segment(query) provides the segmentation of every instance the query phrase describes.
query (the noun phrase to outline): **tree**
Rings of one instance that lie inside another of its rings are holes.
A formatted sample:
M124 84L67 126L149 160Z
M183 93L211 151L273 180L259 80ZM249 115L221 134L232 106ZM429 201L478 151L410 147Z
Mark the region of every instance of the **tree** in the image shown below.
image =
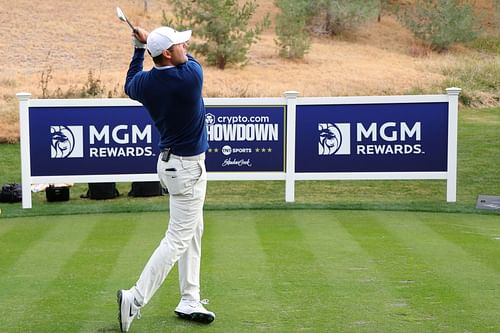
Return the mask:
M309 0L275 0L275 5L282 11L276 18L276 25L275 29L278 36L276 42L279 48L279 55L286 58L297 59L303 58L310 46L310 38L307 29L307 21L309 16L308 7Z
M494 10L495 10L494 14L493 18L494 16L495 28L497 29L497 33L500 32L500 0L494 0Z
M457 42L465 42L473 40L478 36L477 28L478 24L471 6L465 3L461 0L417 0L414 5L406 9L399 18L403 25L407 27L417 37L430 44L434 50L441 51L448 49L451 44Z
M388 12L390 12L394 13L398 11L399 7L400 6L394 3L396 1L392 0L378 0L378 9L377 22L381 22L382 15Z
M205 56L208 64L223 69L229 64L246 64L248 51L252 44L258 41L261 33L269 24L269 19L268 15L253 28L249 28L249 22L257 7L255 1L247 1L240 7L237 0L195 0L191 1L173 0L174 15L175 19L167 19L164 12L163 24L171 26L175 25L178 29L192 29L195 37L190 43L190 47L195 52Z
M320 16L323 22L324 31L331 35L338 35L348 30L352 30L369 19L377 16L379 13L380 0L315 0L310 2L311 3L310 12L315 16L321 15Z

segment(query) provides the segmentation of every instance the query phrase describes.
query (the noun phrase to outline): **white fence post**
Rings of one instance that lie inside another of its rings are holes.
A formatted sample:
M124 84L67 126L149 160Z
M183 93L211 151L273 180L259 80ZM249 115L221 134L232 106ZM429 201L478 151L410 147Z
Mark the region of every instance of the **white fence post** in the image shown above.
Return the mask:
M23 92L15 94L19 101L19 115L20 137L21 167L22 185L22 208L32 208L31 187L31 170L29 150L30 143L29 132L29 100L32 94L28 93Z
M285 187L285 202L295 202L295 144L296 122L296 108L298 92L296 91L287 91L283 93L285 94L287 108L286 117L286 164Z
M456 186L457 180L457 155L458 133L458 97L461 90L460 88L453 87L445 89L449 97L448 110L448 151L447 174L448 172L447 181L447 202L456 202L456 194L457 190Z

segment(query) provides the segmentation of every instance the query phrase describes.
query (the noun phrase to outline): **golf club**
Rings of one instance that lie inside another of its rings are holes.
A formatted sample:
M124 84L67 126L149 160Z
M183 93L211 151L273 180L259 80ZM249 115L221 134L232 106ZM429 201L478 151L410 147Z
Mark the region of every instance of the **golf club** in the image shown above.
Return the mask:
M117 7L116 10L117 15L120 20L125 22L129 25L133 32L137 31L136 30L136 29L130 22L127 18L124 13L121 9L122 8Z

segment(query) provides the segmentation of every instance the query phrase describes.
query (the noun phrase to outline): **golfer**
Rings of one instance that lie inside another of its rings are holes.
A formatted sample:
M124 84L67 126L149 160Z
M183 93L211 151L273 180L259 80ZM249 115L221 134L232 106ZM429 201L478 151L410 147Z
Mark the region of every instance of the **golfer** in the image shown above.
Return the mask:
M117 294L120 326L122 333L128 331L134 318L140 315L140 308L147 304L163 282L177 260L181 299L175 310L176 314L182 318L210 324L215 318L215 314L205 309L203 305L208 302L200 300L200 274L201 242L203 230L203 208L205 197L207 179L205 165L205 153L208 148L204 103L202 97L203 74L201 65L187 51L187 42L191 36L191 30L179 32L169 27L161 27L149 32L141 28L135 28L133 35L135 50L126 76L125 91L129 97L142 103L146 108L160 135L159 147L161 151L157 164L157 172L162 185L167 188L170 196L170 219L165 235L145 266L135 285L127 290L119 290ZM154 67L148 71L143 71L144 54L146 50L153 59Z

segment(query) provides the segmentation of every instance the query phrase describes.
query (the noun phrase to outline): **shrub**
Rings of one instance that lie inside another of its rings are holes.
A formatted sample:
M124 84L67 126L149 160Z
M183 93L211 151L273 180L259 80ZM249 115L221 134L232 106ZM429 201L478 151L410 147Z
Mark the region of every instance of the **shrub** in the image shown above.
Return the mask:
M380 0L315 0L311 2L310 13L317 18L319 18L323 25L322 30L326 33L332 35L337 35L349 30L354 29L371 18L378 16L380 12Z
M447 50L452 43L470 41L476 38L478 34L476 30L477 22L472 7L461 0L417 0L414 5L403 11L399 18L403 25L407 27L417 37L430 44L434 50L441 51Z
M497 33L500 32L500 0L494 0L494 14L493 16L495 24L496 31Z
M269 25L269 16L265 16L263 20L256 24L253 29L249 28L249 22L257 7L255 1L247 1L240 7L237 0L195 0L191 1L173 0L173 4L175 20L168 19L164 13L163 24L171 26L175 24L178 29L192 29L196 38L190 42L190 47L196 52L206 57L208 64L224 69L227 64L245 64L247 60L247 54L251 45L258 41L260 33ZM197 38L203 40L198 43Z
M399 4L392 0L378 0L377 9L377 22L381 22L382 15L390 13L397 13L399 10L400 5Z
M105 86L100 78L100 73L97 78L94 78L94 74L92 69L90 69L88 73L88 77L87 81L82 88L81 92L81 96L82 98L91 97L97 97L102 96L105 91Z
M310 38L307 30L308 10L308 0L275 0L275 5L282 11L276 18L276 25L275 29L278 37L275 41L279 48L279 55L286 58L297 59L303 58L310 46Z
M99 74L96 78L93 69L88 70L87 80L79 89L77 85L71 85L65 90L59 87L52 91L48 89L49 83L53 78L52 71L52 66L48 66L47 69L42 71L41 75L40 86L42 90L42 99L54 98L58 99L79 98L102 98L106 97L110 98L117 97L125 97L125 93L118 82L112 90L106 90L106 86L101 79Z
M278 36L276 43L278 44L280 56L291 58L302 58L310 46L310 37L307 30L330 35L338 35L350 30L354 29L371 18L380 17L382 11L394 10L386 0L275 0L276 6L282 10L276 19L276 33Z

